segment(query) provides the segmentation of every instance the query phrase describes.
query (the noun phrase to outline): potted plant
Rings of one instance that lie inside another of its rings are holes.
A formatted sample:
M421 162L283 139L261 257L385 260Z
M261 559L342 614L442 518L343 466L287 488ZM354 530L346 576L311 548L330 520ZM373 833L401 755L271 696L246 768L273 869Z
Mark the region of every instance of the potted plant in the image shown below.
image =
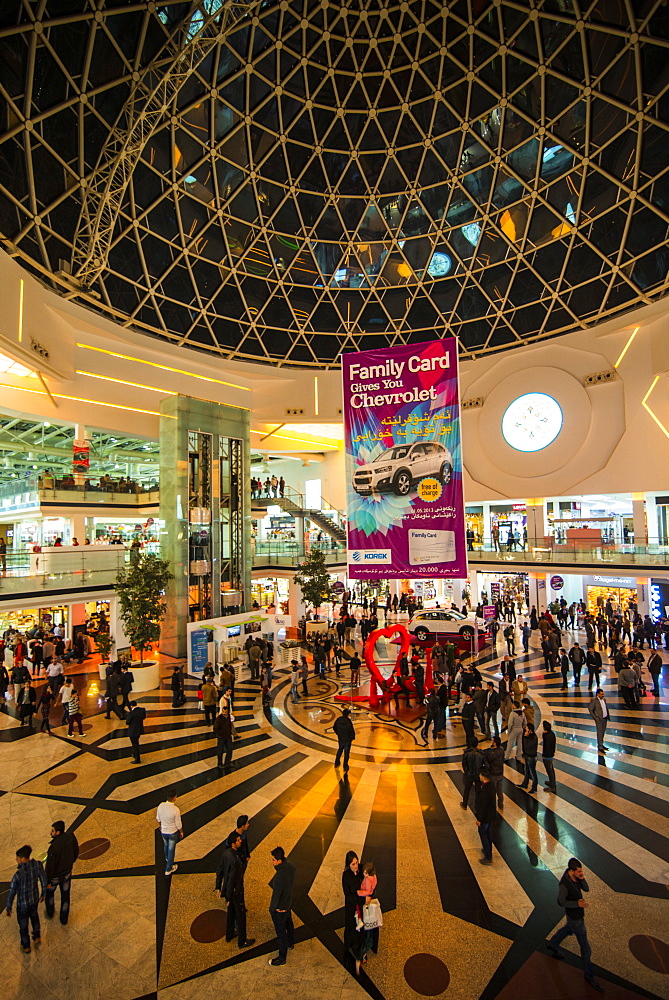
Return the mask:
M106 677L106 665L109 661L109 656L114 645L114 641L108 630L106 631L99 631L95 636L96 648L101 657L99 667L100 678L104 680Z
M115 582L115 587L119 602L119 613L129 642L139 655L139 666L144 665L143 653L160 639L161 626L166 610L164 595L165 588L173 576L169 569L169 563L153 553L141 553L119 572Z
M301 589L303 597L307 605L311 605L315 611L319 608L322 602L331 600L332 582L323 551L319 549L312 549L303 562L298 565L294 581Z

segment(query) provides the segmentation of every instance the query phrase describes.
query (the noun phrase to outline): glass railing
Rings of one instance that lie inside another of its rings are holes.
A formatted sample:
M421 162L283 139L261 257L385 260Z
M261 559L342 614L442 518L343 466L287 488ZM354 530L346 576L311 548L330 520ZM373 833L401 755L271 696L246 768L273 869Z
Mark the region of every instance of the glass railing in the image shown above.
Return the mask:
M279 495L278 488L265 487L263 483L261 491L252 496L252 499L285 499L290 500L298 507L304 510L313 509L308 506L304 495L290 486L285 485L283 493ZM326 516L330 518L341 530L345 529L346 521L346 517L344 513L331 505L321 497L321 502L318 509Z
M253 541L252 548L254 563L282 565L295 565L305 557L305 548L298 540L284 539L286 540ZM340 563L345 559L345 547L328 537L320 542L316 541L310 544L309 549L317 549L323 551L327 562Z
M57 552L41 553L39 558L31 557L31 553L25 552L9 553L7 559L7 571L0 574L0 593L4 596L31 592L58 591L63 589L80 588L113 584L120 569L130 562L133 552L120 546L102 548L92 545L81 547L81 552L63 551L62 556Z
M492 543L479 544L474 542L474 548L466 553L470 563L485 562L513 563L578 564L595 563L616 566L669 566L669 545L659 539L649 539L643 544L639 545L623 543L619 544L600 543L599 545L588 545L573 542L561 543L555 542L549 545L527 543L524 549L520 543L515 549L509 550L503 545L495 549Z
M102 483L98 480L80 484L48 476L35 474L0 486L0 515L4 512L33 509L39 505L40 500L60 500L67 504L68 494L75 494L77 502L88 500L92 503L135 503L159 502L159 488L157 484L133 482L129 484L122 484L118 482Z

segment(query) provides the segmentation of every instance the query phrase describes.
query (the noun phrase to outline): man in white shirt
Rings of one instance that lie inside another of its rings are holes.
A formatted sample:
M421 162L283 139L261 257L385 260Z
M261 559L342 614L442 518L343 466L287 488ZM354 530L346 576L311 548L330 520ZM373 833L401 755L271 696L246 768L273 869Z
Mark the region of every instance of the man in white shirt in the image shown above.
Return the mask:
M68 725L70 699L72 695L73 687L73 683L70 677L66 678L59 695L59 699L63 708L63 716L61 724L63 726Z
M63 678L63 667L62 662L51 661L48 666L46 672L49 686L54 697L57 695L59 687Z
M598 688L595 696L588 706L588 710L594 721L596 726L597 736L597 745L599 753L609 750L604 744L604 738L609 718L608 707L604 696L604 692L602 688Z
M181 814L175 803L177 796L177 789L169 789L166 801L160 804L157 810L156 819L160 826L160 831L164 842L165 862L165 875L169 876L176 872L178 866L174 862L176 846L179 839L183 838Z

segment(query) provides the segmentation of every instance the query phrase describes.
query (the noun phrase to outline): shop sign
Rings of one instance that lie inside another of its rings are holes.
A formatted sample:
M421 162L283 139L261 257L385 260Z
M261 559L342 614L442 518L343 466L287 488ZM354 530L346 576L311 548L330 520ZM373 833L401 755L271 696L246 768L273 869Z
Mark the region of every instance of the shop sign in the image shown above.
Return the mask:
M482 615L485 622L489 621L494 619L496 615L496 607L491 605L487 605L482 607Z
M525 504L515 504L513 505L512 506L512 510L518 512L523 512L527 509Z
M637 581L635 577L612 577L597 575L589 577L584 577L584 582L590 586L609 587L617 589L637 589Z
M564 583L564 578L558 575L555 575L550 578L550 583L551 589L555 591L559 591L563 589Z
M491 582L490 587L491 597L495 600L499 600L501 593L501 584L498 582Z
M455 337L424 343L343 355L342 362L347 489L347 556L349 576L355 578L416 577L463 579L467 574L458 380L458 351Z
M195 629L190 632L191 652L191 663L190 668L192 673L203 673L204 669L209 658L209 650L208 645L210 632L206 629Z
M344 593L345 589L344 583L341 581L335 581L332 586L332 590L335 595L340 595Z

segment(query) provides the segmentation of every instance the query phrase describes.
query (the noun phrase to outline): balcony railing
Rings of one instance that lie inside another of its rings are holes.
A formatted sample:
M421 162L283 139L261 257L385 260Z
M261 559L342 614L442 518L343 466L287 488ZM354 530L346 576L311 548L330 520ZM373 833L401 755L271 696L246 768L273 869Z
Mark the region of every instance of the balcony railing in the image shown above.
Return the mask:
M504 564L540 563L549 565L582 564L609 565L613 567L627 566L650 567L669 567L669 545L658 539L650 539L642 545L626 544L602 544L586 546L581 543L570 542L562 544L556 542L550 546L527 544L524 549L521 544L511 551L504 546L495 549L491 543L481 544L474 544L474 549L467 552L470 564L494 562Z
M159 489L157 485L133 483L131 489L121 489L119 482L102 485L90 481L88 485L65 482L34 475L0 486L0 514L36 509L43 501L58 502L63 504L89 502L92 506L97 504L142 506L159 503Z
M284 540L254 541L252 547L254 565L261 565L294 566L305 558L306 553L303 545L299 540L285 539ZM327 564L339 564L345 561L346 548L338 543L333 539L328 538L318 542L312 542L309 548L323 550Z
M92 546L81 546L81 553L72 553L71 549L63 550L61 570L59 566L60 555L57 550L49 550L50 556L46 570L41 570L41 560L36 570L31 564L30 552L7 553L7 571L0 574L0 596L5 598L13 594L52 592L77 588L112 586L120 569L131 561L132 553L121 546Z

